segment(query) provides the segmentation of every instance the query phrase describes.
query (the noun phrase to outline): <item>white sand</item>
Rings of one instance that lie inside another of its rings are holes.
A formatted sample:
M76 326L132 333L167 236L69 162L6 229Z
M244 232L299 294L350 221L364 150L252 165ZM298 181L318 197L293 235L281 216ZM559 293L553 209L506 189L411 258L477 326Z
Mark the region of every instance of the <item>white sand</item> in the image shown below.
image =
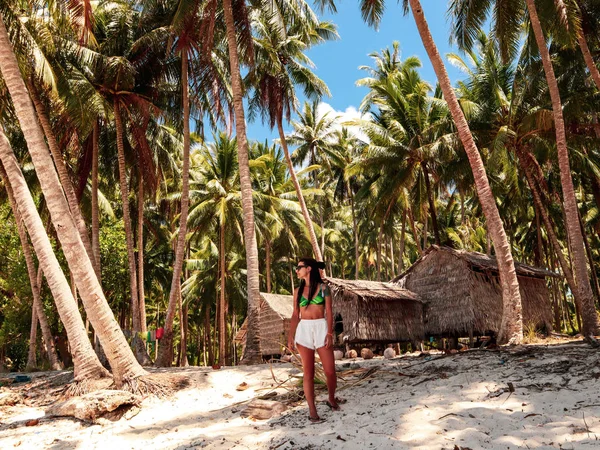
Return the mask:
M264 422L239 417L246 404L237 404L263 394L276 384L268 365L216 369L193 368L169 370L190 374L192 385L167 399L145 399L139 414L132 418L92 425L75 419L45 417L43 407L21 405L0 408L0 449L176 449L212 448L345 449L396 448L405 449L514 449L521 448L552 449L600 449L600 352L581 344L569 343L559 345L528 347L497 351L472 351L457 355L403 356L390 360L338 361L338 369L379 366L379 370L362 383L338 393L348 401L341 412L333 412L322 402L327 397L324 392L319 394L318 412L326 421L320 424L310 424L307 419L308 411L305 403L287 410L282 416ZM281 380L298 371L289 364L273 365L275 376ZM247 390L239 392L235 389L242 381L250 384ZM39 425L27 427L25 421L40 417ZM514 393L509 392L508 382L514 386Z

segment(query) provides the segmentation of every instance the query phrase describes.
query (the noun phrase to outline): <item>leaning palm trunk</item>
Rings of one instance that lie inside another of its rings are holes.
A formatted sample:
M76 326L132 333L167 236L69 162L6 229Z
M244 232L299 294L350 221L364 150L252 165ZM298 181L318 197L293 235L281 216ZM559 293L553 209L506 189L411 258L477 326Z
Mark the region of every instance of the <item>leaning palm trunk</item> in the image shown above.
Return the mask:
M297 178L289 152L282 123L281 117L277 117L277 125L280 138L280 142L283 149L291 179L295 188L298 199L301 209L307 228L315 257L318 261L322 261L323 259L314 229L312 221L309 214L299 182Z
M4 22L0 19L0 70L12 99L16 114L21 126L49 211L70 270L74 274L78 289L88 316L98 336L112 368L115 382L119 387L131 380L148 374L137 362L106 300L69 209L68 203L65 198L49 152L44 141L44 136L20 73L16 58L13 53ZM79 345L82 338L92 350L83 328L84 337L71 339L72 345ZM51 257L46 253L43 258L36 247L36 252L40 260ZM15 195L19 204L25 194L21 192L21 197ZM93 358L100 365L94 352ZM50 270L51 266L47 264L46 269ZM31 235L35 234L27 227ZM6 163L5 167L10 177ZM27 189L25 184L21 189ZM78 310L76 316L80 318Z
M581 31L577 36L580 49L582 52L587 67L598 90L600 90L600 72L596 66L593 59L590 51L588 47L584 33Z
M92 260L94 254L85 221L83 218L72 182L69 176L66 165L50 123L45 107L40 100L34 87L31 83L28 83L28 88L42 128L47 139L47 143L52 155L56 169L72 215L88 255Z
M230 67L236 130L238 147L238 157L242 203L244 231L244 238L246 250L248 302L248 324L246 345L242 363L252 363L260 360L258 309L260 300L259 272L258 255L254 217L252 194L252 185L249 167L248 145L246 133L246 127L243 101L242 82L240 72L236 33L233 15L231 0L223 0L223 8L225 18Z
M62 368L57 355L50 329L40 296L42 279L41 274L36 272L33 254L21 216L11 187L6 174L2 165L0 163L0 172L6 183L6 188L15 219L20 240L24 255L33 298L32 309L32 332L30 338L34 341L32 347L30 342L30 352L27 366L31 368L35 367L35 342L37 339L37 323L39 322L48 357L52 370L61 370ZM33 356L31 353L33 347Z
M0 158L6 174L6 188L14 208L15 218L19 228L20 238L27 240L22 229L21 220L25 223L41 267L44 273L56 304L59 315L65 327L70 344L74 365L74 376L76 381L105 378L110 376L108 372L100 363L88 339L83 322L65 275L62 271L23 175L8 140L0 127ZM28 273L34 289L34 295L37 288L37 279L33 267L28 264ZM42 318L41 302L35 302L38 318ZM11 77L7 75L2 64L2 72L7 84L11 83ZM0 20L0 48L2 48L2 30L7 35ZM0 53L0 65L3 61L4 53ZM49 207L52 198L45 197ZM31 264L33 264L33 259L30 254ZM77 232L72 223L75 234ZM55 175L57 185L58 180Z
M458 131L459 136L467 154L471 166L478 195L488 226L495 247L502 290L503 306L502 320L498 339L499 343L519 343L523 336L521 298L511 251L487 176L481 157L472 136L467 122L457 100L442 60L430 32L419 0L409 0L412 12L423 43L434 68L436 75Z
M570 266L566 260L563 253L552 223L540 194L540 191L527 163L525 158L520 155L520 163L531 190L534 202L539 212L547 232L550 242L570 289L573 294L575 302L578 308L581 309L581 301ZM522 152L518 149L518 153Z
M183 49L181 56L182 80L183 126L183 146L182 179L181 209L179 223L179 229L175 251L175 260L169 298L169 302L165 320L164 330L164 334L158 354L156 365L162 367L171 366L173 358L173 325L178 303L178 292L181 287L181 279L183 262L186 244L187 223L189 207L189 182L190 150L190 138L189 119L190 115L188 77L188 58L187 49Z
M576 285L581 301L581 311L583 323L582 333L588 341L595 342L593 336L598 330L598 317L595 309L593 295L587 270L583 238L578 221L578 207L571 175L561 101L558 86L551 61L550 56L537 12L534 0L526 0L531 23L542 61L552 103L561 182L566 220L567 235L573 254L573 268Z
M226 274L225 235L225 225L223 221L220 226L220 243L219 248L220 270L220 282L219 309L218 329L219 335L219 362L222 366L226 364L226 343L227 339L226 318Z

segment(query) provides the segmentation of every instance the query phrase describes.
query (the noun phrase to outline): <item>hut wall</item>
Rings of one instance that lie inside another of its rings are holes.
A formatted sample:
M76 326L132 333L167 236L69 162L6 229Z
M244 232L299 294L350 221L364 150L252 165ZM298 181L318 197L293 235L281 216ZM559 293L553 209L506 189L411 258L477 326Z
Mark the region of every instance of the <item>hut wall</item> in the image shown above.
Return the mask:
M350 343L364 341L376 342L374 341L393 342L421 340L423 336L423 318L422 303L408 300L364 300L353 294L346 291L343 298L341 293L334 297L334 315L339 313L342 317L344 331L342 336L343 340Z
M491 331L499 331L501 323L503 308L502 291L498 277L488 273L472 271L471 269L470 276L471 296L473 300L473 315L474 319L473 326L473 334L482 335ZM460 334L465 335L469 332L463 329Z
M553 319L549 291L545 279L541 278L525 277L518 277L523 308L523 321L524 331L527 331L527 327L532 326L538 329L544 329L547 331L552 331L552 321Z
M437 335L455 332L466 332L474 323L474 317L470 295L471 273L466 263L445 252L439 252L431 255L416 266L407 276L405 283L406 288L418 294L425 303L424 314L424 331L426 335Z
M282 344L287 344L287 330L289 330L289 320L285 320L270 307L266 301L262 301L260 309L260 350L262 355L281 355ZM286 330L285 323L287 321L287 328Z

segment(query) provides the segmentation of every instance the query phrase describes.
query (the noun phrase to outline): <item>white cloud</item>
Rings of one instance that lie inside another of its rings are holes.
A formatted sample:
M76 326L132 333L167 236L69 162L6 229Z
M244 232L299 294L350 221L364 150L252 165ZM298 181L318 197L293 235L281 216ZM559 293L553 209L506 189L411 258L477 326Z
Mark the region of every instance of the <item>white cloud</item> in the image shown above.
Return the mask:
M353 134L358 138L365 142L369 142L369 139L359 127L354 125L347 125L347 122L358 120L370 120L371 116L369 113L363 114L354 106L350 105L343 111L336 110L329 104L325 102L322 102L318 105L317 112L320 118L324 114L329 113L329 117L337 117L334 126L335 130L341 130L342 126L345 126Z

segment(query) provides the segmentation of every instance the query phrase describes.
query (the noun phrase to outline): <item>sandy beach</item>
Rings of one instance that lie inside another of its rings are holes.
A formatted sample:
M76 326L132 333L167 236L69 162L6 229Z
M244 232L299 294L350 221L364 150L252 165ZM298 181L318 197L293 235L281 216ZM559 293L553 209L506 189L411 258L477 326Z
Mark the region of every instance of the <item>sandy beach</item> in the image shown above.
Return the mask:
M288 389L274 387L300 371L289 363L213 369L205 368L167 369L175 373L184 373L190 377L190 386L167 398L145 398L141 406L118 420L100 419L95 423L64 417L47 417L45 411L52 399L44 385L58 373L33 374L33 382L2 388L4 392L21 392L23 401L13 406L2 406L0 410L0 449L170 449L177 450L203 448L236 449L368 449L372 448L427 449L483 449L554 448L571 449L600 448L600 353L579 341L558 344L522 346L496 350L477 350L447 355L438 352L406 354L389 360L381 358L337 361L337 369L341 378L339 396L347 400L340 412L332 412L325 404L326 392L319 390L318 412L325 421L319 424L309 424L306 403L290 401ZM241 416L250 400L269 392L288 407L281 415L267 420L245 418ZM25 425L34 418L39 422L32 426ZM237 390L242 383L248 384L246 390Z

